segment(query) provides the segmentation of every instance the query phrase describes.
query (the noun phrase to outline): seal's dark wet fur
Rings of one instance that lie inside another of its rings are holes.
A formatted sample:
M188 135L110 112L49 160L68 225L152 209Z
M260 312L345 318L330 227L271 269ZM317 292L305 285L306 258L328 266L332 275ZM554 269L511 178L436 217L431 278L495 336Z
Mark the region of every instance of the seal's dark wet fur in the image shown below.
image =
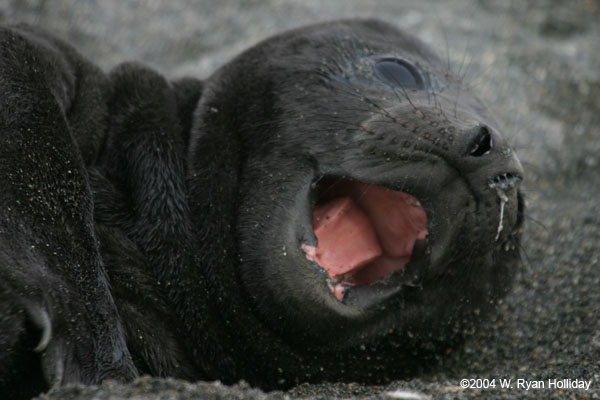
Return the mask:
M67 382L95 383L107 378L127 380L144 373L193 379L246 380L267 389L318 380L379 382L420 372L424 355L433 355L473 323L509 288L518 260L518 240L523 208L517 189L521 168L487 110L422 42L379 21L352 20L317 25L279 35L245 52L203 82L190 78L172 81L143 65L127 62L106 75L49 34L23 25L3 28L0 34L1 135L0 174L2 180L0 246L0 392L27 395ZM323 270L305 258L301 244L315 244L310 217L321 178L358 180L408 192L418 198L428 214L428 250L425 259L406 267L411 278L395 288L390 298L357 290L359 302L345 305L330 294Z

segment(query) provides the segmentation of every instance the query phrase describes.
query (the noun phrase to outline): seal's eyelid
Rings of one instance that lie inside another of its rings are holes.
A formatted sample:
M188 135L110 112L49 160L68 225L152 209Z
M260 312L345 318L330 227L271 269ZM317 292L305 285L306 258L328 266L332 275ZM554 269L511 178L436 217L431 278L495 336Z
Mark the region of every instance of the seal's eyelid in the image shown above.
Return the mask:
M422 76L416 67L404 60L398 58L388 57L376 59L373 65L374 72L379 78L389 84L402 87L423 90L425 87L425 82Z

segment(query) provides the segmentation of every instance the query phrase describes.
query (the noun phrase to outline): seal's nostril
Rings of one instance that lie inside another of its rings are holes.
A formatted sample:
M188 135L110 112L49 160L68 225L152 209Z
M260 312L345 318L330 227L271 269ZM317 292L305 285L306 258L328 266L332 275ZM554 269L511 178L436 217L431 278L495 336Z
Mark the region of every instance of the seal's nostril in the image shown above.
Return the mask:
M493 143L491 135L487 127L485 126L479 126L477 134L470 143L467 151L470 156L476 157L480 157L489 153L493 147Z

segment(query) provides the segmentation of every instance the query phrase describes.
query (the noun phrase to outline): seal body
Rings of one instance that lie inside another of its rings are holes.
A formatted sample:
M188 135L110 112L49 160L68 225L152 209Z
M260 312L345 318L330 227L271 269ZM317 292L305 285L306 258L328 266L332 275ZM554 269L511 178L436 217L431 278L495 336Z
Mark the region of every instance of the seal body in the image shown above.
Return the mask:
M0 361L4 385L12 390L26 379L21 371L35 367L40 372L35 390L69 382L97 382L106 378L128 380L140 373L231 382L241 379L266 389L322 380L377 382L418 373L439 347L453 343L463 330L478 321L509 288L518 263L518 245L524 205L518 189L523 169L487 108L422 42L388 24L372 20L347 20L321 24L282 33L244 52L203 82L190 78L171 81L141 64L127 63L104 75L66 45L28 27L9 27L2 30L3 52L0 61L3 90L18 101L3 101L2 170L7 189L2 196L1 274L7 278L0 288L3 318L0 324L0 339L10 350Z

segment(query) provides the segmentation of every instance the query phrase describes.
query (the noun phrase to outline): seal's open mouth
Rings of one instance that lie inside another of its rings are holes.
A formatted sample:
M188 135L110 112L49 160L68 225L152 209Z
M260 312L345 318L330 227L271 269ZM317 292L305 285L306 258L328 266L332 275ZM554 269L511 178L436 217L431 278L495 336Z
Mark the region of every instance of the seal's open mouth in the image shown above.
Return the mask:
M318 246L303 245L302 247L308 259L317 263L328 274L328 286L333 294L340 302L344 300L349 289L373 285L380 282L404 269L416 252L423 253L425 248L427 231L427 216L424 209L416 198L404 192L391 190L382 186L335 178L328 178L319 183L317 190L317 201L313 209L313 227Z

